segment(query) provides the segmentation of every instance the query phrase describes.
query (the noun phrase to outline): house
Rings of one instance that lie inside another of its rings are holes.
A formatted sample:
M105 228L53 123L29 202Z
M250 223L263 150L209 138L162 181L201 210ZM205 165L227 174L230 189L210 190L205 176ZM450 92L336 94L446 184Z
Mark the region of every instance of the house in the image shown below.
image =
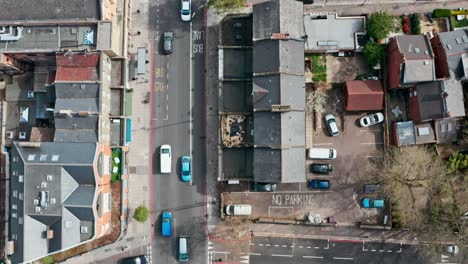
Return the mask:
M14 141L11 156L11 190L10 235L14 250L10 257L12 263L23 263L46 256L53 252L64 250L103 236L110 230L110 186L109 163L111 152L109 147L96 143L22 142Z
M359 111L382 110L384 106L384 93L381 82L377 80L352 80L346 82L346 96L345 111Z
M421 122L447 118L461 117L465 116L465 110L464 106L462 85L460 81L449 79L449 80L429 82L427 83L420 83L409 89L409 111L412 120L418 123Z
M253 6L253 98L253 144L254 148L253 169L253 181L266 183L271 182L303 182L305 178L305 94L304 55L303 6L301 2L292 0L273 0L260 3Z
M430 82L436 80L434 61L434 55L428 36L424 35L402 35L391 38L387 48L388 89L408 88L413 86L417 83L424 82Z
M436 73L437 78L453 78L457 80L464 79L468 79L468 29L437 33L431 40L431 42L435 57Z
M347 17L341 17L334 13L320 14L308 14L304 16L304 27L307 38L305 45L305 52L321 52L326 53L344 51L358 51L362 50L359 39L365 36L365 16Z

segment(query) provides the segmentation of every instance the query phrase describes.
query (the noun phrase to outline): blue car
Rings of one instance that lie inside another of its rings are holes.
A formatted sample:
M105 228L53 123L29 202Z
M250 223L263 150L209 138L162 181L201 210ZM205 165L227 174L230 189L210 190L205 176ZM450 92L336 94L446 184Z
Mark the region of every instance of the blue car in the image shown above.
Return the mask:
M363 198L361 202L363 207L366 208L383 208L384 206L384 199L377 199Z
M161 226L162 230L161 229L162 236L167 237L171 236L172 234L172 214L169 212L163 212L162 215L162 222Z
M329 189L330 187L330 181L328 180L310 180L308 186L311 189Z
M191 158L188 156L183 156L181 159L181 177L182 181L187 182L191 180Z

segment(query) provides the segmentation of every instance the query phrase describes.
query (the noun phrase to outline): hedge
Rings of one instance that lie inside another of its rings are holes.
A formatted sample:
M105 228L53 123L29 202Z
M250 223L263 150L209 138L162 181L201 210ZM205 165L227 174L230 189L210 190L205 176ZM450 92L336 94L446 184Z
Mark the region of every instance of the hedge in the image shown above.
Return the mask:
M433 12L433 17L436 18L440 18L452 16L450 15L452 14L450 9L435 9Z

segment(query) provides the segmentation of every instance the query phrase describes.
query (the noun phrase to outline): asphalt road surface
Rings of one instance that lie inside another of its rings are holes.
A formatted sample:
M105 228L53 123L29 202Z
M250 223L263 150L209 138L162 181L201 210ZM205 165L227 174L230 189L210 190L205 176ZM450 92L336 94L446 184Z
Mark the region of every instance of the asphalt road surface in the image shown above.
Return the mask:
M371 263L385 264L410 263L419 264L433 263L430 256L421 253L418 247L396 243L382 243L355 241L341 241L309 239L274 238L260 237L252 238L250 249L250 264L260 264L287 263L291 264L314 263L327 263L331 264L342 263L347 264L360 263L373 264Z
M168 0L159 0L149 2L150 26L153 46L151 60L153 77L152 106L152 139L153 153L152 183L154 215L153 213L154 232L152 254L153 263L164 264L177 263L177 237L183 235L189 236L190 263L205 263L207 258L206 253L205 209L204 194L205 184L204 129L204 92L204 58L203 9L199 9L200 1L192 1L192 13L195 13L191 23L181 21L180 14L180 1ZM169 144L172 148L172 174L160 174L159 149L162 144ZM182 182L180 178L180 158L185 155L192 155L192 181L188 183ZM166 238L161 236L161 211L170 211L173 216L173 236ZM162 55L162 36L165 31L174 31L174 52L169 55Z

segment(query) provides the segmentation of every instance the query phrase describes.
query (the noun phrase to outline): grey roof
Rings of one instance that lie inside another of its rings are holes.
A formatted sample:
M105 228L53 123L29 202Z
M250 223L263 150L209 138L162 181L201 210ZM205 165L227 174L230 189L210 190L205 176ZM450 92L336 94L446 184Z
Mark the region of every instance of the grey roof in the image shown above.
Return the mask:
M436 79L434 61L434 54L427 35L403 35L395 37L400 52L404 59L404 64L402 65L401 80L402 83L412 83L433 81Z
M452 79L442 81L442 92L446 92L447 96L444 100L444 105L446 112L450 113L450 117L461 117L465 116L464 98L462 85L460 81Z
M455 78L459 79L463 77L468 77L468 61L467 57L468 51L468 28L463 30L458 30L446 32L439 33L438 36L447 57L447 61L449 68L449 70L453 73Z
M444 113L443 100L440 86L440 82L431 82L427 83L421 83L416 86L417 92L417 97L419 105L420 120L424 121L442 118L444 117Z
M96 130L84 129L71 130L69 129L59 129L55 130L54 138L54 142L79 142L84 143L88 142L89 143L98 141L98 135Z
M97 115L87 116L71 116L71 117L64 115L56 115L54 121L55 119L55 128L58 129L98 129L98 122L99 118Z
M291 0L269 0L253 5L253 41L261 39L270 38L273 33L282 33L289 34L289 37L298 39L304 36L303 23L303 4L301 1Z
M58 111L65 110L71 110L73 114L74 113L78 113L81 111L94 113L98 113L99 111L99 103L97 98L66 98L68 99L61 98L57 98L55 106L55 110L57 114Z
M100 85L96 83L55 83L56 97L59 98L99 98L99 91Z
M398 146L413 145L416 143L415 136L414 128L414 124L413 121L406 121L404 122L397 122L396 124L398 140Z
M293 40L283 41L285 40L265 40L261 41L255 41L253 48L253 69L254 75L273 73L286 73L302 75L304 74L304 66L297 62L304 61L304 45L303 41Z
M18 217L24 218L22 226L16 221L10 221L11 232L18 235L18 243L15 243L15 252L12 256L13 263L19 263L39 258L52 252L72 246L84 241L79 226L94 224L94 216L92 210L96 189L95 175L93 167L97 149L97 143L66 143L42 142L36 147L20 147L21 142L13 142L12 157L18 161L11 164L12 173L23 176L23 183L13 179L11 189L22 193L24 199L12 197L12 203L17 204L18 210ZM53 230L53 238L49 240L42 238L42 233L48 229ZM47 193L48 203L41 203L41 197ZM89 228L90 233L85 235L89 239L93 237L93 228Z
M0 10L0 21L49 20L65 19L68 20L78 19L83 20L85 19L90 20L100 20L100 0L82 0L78 1L72 0L36 0L31 2L30 0L2 0L2 7Z
M341 18L336 14L311 14L304 16L304 23L305 33L308 37L305 46L305 51L317 51L340 50L354 50L358 48L355 33L365 33L365 17L345 17Z

